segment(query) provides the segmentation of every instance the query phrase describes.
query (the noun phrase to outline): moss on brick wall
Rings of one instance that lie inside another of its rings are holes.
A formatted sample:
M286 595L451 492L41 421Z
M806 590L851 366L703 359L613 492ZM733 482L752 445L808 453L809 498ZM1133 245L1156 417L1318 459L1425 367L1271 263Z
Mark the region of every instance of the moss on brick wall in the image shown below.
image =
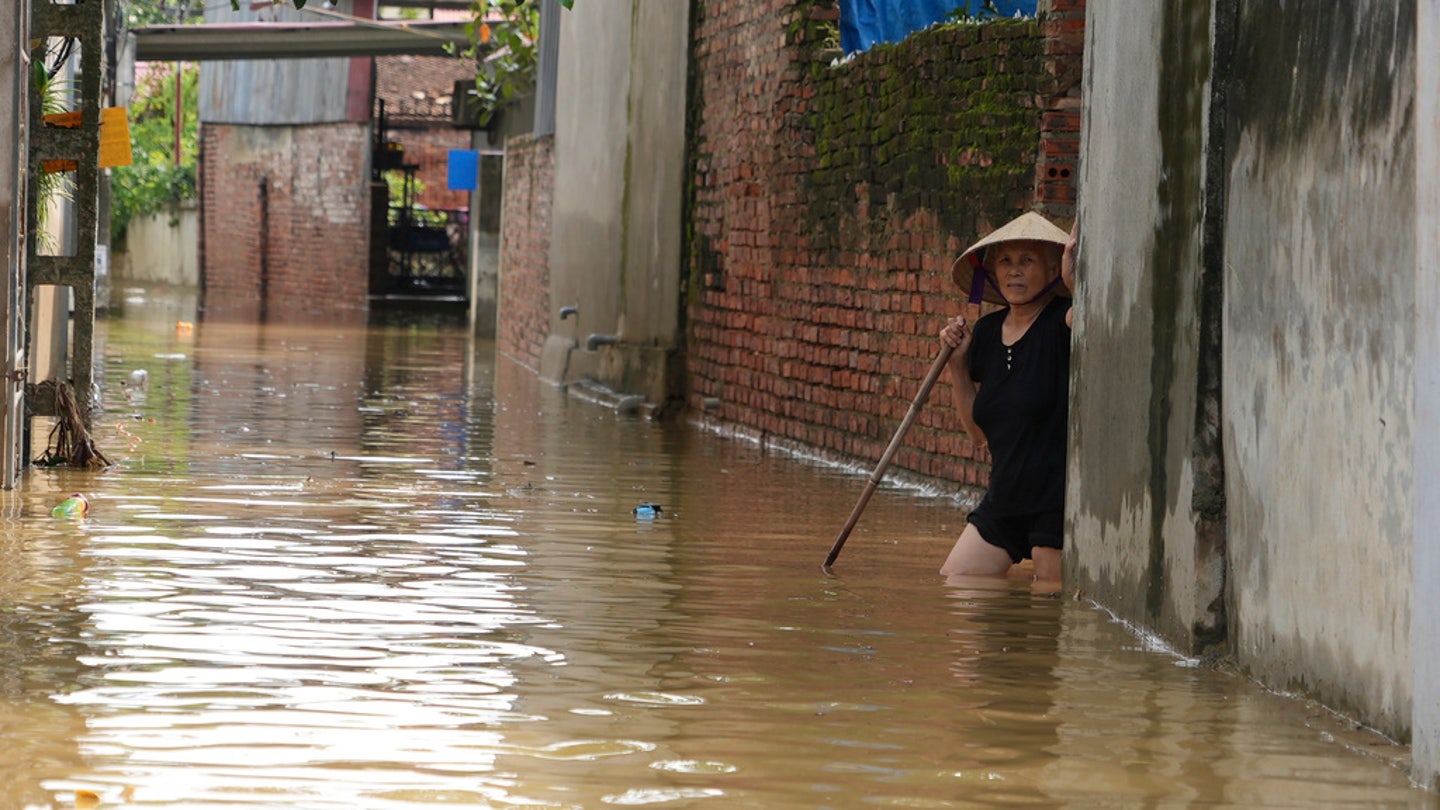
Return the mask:
M835 3L809 0L763 5L734 0L695 4L686 243L688 284L686 323L688 406L737 430L847 458L873 462L881 455L939 348L936 336L947 316L968 311L949 277L950 262L965 245L1033 204L1074 201L1070 175L1078 129L1078 48L1072 40L1083 30L1083 6L1067 7L1061 19L940 26L834 65L827 52ZM983 484L988 472L984 453L969 445L945 390L937 390L894 460L894 469L970 486Z
M1036 21L1005 20L979 25L945 25L914 34L901 43L878 46L839 66L816 64L808 71L815 95L803 118L807 137L814 143L815 168L804 176L810 227L827 238L825 246L842 247L849 237L845 228L856 204L883 205L888 216L902 218L923 210L933 212L944 231L967 237L1029 202L1032 191L1040 115L1037 100L1043 79L1042 44ZM857 200L856 187L863 184L867 199ZM871 219L872 228L883 227L884 219Z

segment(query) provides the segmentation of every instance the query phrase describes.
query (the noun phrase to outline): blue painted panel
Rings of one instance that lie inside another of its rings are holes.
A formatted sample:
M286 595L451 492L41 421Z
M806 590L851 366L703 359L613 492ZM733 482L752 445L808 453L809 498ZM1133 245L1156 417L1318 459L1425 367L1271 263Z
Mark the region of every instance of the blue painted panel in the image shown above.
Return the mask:
M478 164L479 152L474 150L449 150L447 178L449 190L457 190L472 191L476 189L478 184Z

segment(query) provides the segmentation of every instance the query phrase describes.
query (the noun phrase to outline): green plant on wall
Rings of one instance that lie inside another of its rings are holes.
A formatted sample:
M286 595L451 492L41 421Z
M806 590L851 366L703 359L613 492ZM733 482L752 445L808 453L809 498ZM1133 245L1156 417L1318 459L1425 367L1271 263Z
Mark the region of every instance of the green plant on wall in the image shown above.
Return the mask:
M997 18L1001 16L993 0L966 0L947 15L949 20L953 22L968 22L981 21L987 18Z
M134 164L111 170L112 207L111 216L111 240L118 240L134 217L150 215L196 197L196 188L198 65L188 64L181 71L181 105L183 116L179 149L180 161L176 162L175 124L176 96L174 67L153 70L139 80L129 110Z
M73 199L73 178L66 172L42 172L36 177L37 197L36 203L37 226L36 231L40 247L48 249L54 248L54 237L46 228L52 205L62 200ZM43 51L37 51L37 57L33 61L33 80L43 116L68 111L68 101L71 91L71 82L61 79L44 67Z
M539 28L539 3L531 0L471 0L471 20L466 27L471 45L458 53L461 57L477 60L477 74L474 92L479 104L481 127L485 125L513 99L533 89L536 71ZM574 0L556 0L564 8L572 8Z

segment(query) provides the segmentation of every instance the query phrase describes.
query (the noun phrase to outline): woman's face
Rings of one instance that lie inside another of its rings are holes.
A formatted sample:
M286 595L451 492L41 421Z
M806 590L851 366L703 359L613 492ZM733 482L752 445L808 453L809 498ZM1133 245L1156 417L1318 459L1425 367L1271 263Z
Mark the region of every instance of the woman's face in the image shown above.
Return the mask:
M1012 305L1022 305L1034 301L1059 274L1059 267L1050 261L1049 253L1042 245L1032 242L1004 242L992 248L995 252L992 268L995 281L1007 302Z

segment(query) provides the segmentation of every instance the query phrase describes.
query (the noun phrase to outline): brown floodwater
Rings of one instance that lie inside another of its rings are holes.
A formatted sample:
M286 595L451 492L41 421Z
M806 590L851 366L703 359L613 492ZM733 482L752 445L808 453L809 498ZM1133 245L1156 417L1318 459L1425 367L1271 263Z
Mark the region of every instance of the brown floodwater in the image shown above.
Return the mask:
M188 312L134 292L99 328L105 383L94 435L115 466L99 473L30 469L0 507L0 808L123 807L167 808L716 807L1438 807L1435 797L1410 788L1404 751L1313 707L1171 654L1085 601L1034 593L1022 578L945 583L935 572L963 518L952 499L886 486L873 499L831 576L819 566L865 483L866 471L843 470L678 422L651 423L553 386L466 336L462 317L376 317L368 328L200 323L177 329ZM52 506L77 490L92 500L85 520L51 517ZM634 514L640 503L660 504L658 517Z

